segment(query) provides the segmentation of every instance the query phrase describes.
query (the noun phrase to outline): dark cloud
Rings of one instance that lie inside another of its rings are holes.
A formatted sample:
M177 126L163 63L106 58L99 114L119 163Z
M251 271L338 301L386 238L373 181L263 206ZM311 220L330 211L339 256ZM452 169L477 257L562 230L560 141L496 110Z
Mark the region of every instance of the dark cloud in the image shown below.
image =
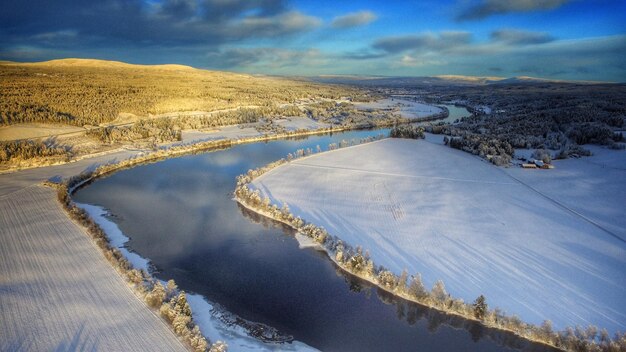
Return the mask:
M376 20L378 15L370 11L360 11L358 12L350 13L343 16L335 17L331 23L331 26L335 28L348 28L366 25Z
M463 8L459 13L456 18L459 21L472 20L479 20L493 15L520 12L526 12L548 10L555 9L573 0L479 0L474 2L469 6Z
M382 50L388 53L398 53L416 50L443 51L471 43L471 33L467 32L442 32L437 35L428 33L429 34L409 35L405 36L387 37L376 40L372 46L375 49Z
M501 29L491 33L491 39L496 42L504 43L510 45L517 45L540 44L546 43L554 41L553 37L547 33L543 32L535 32L511 29Z
M366 60L377 59L382 58L387 56L387 54L378 52L379 53L372 52L368 50L367 51L363 51L351 52L344 54L341 57L345 59L352 60Z
M291 9L281 0L163 0L159 2L147 2L139 0L117 0L81 1L59 0L55 1L35 0L27 2L10 0L0 3L0 46L25 43L46 45L40 41L42 34L70 32L76 33L84 45L110 45L118 48L126 46L195 45L213 45L258 38L271 38L282 37L309 30L321 24L320 20Z
M305 65L318 64L327 60L319 51L314 49L302 50L296 50L268 47L258 47L256 48L233 48L209 53L207 56L208 61L211 67L224 68L256 66L275 69L300 65Z

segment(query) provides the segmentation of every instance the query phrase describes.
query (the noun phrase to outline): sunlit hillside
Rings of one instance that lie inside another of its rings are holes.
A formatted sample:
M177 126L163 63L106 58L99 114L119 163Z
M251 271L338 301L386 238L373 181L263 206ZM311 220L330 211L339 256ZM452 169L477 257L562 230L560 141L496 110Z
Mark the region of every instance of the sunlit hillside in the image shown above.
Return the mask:
M275 106L308 97L333 98L357 94L352 89L273 77L263 77L224 72L203 70L181 65L135 65L111 61L76 59L66 59L35 63L22 63L0 62L0 124L12 124L22 122L56 122L81 126L87 124L93 125L115 120L120 113L130 113L142 116L179 111L209 111L244 106Z

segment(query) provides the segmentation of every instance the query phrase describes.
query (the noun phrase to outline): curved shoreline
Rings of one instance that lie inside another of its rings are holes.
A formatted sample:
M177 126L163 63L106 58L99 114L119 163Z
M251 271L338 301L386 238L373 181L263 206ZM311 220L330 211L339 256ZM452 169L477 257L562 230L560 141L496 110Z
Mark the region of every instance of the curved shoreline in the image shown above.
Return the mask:
M214 141L208 141L172 147L125 160L112 164L105 164L90 172L77 175L67 180L68 191L70 195L80 187L96 179L117 171L142 164L155 162L173 157L229 147L235 145L286 138L328 133L357 129L348 127L336 128L331 127L317 130L296 131L289 133L267 135L240 139L236 140L226 139ZM396 292L389 288L379 284L376 277L371 277L350 271L345 265L341 265L331 254L328 249L324 248L327 256L344 271L354 276L371 283L377 287L399 298L428 307L447 314L458 316L465 319L477 322L486 327L512 333L522 339L554 348L563 348L531 337L527 335L505 327L494 325L454 311L449 311L442 307L415 299L405 294ZM298 231L292 224L259 211L242 202L241 198L235 197L235 200L250 210L269 218L285 224ZM270 168L275 168L280 163ZM524 323L525 327L529 325Z
M409 293L404 286L397 286L399 277L395 274L384 269L375 270L376 264L344 242L335 234L330 234L316 224L307 222L291 213L289 208L278 209L279 204L272 203L269 198L263 196L256 187L248 187L254 180L292 161L281 159L238 176L234 199L245 208L260 215L284 224L321 245L329 258L346 273L367 281L396 297L428 307L432 308L444 313L458 316L479 323L485 327L511 333L527 341L562 350L613 350L621 340L620 334L616 335L615 340L600 340L595 337L588 338L584 335L573 334L574 329L568 327L561 331L556 331L524 322L515 316L502 315L493 310L487 311L482 318L475 316L475 304L470 305L460 300L460 307L456 306L459 300L449 296L444 299L439 300L429 295L417 295ZM387 273L392 278L390 282L387 281Z
M375 287L384 291L392 295L397 298L426 307L447 315L451 315L480 324L484 327L510 333L520 338L532 343L537 343L550 348L554 348L560 350L565 350L553 345L518 333L510 329L487 324L481 320L467 316L451 310L447 310L443 308L414 298L405 293L399 293L379 283L376 278L353 271L340 262L335 258L327 247L322 244L317 243L316 249L322 250L327 257L331 261L346 274L368 282ZM232 199L248 210L272 220L283 224L294 230L297 233L309 238L291 223L285 220L275 217L268 213L249 205L243 198L236 196Z
M75 191L89 183L118 171L144 164L156 162L170 158L202 152L221 150L235 145L282 139L296 138L309 135L324 134L349 130L356 130L356 128L341 127L335 128L331 127L314 130L299 130L286 133L265 135L239 139L235 140L227 139L208 141L176 146L145 154L140 154L115 163L103 164L93 170L75 175L58 182L47 181L43 184L54 187L58 190L58 199L70 220L78 223L91 238L114 269L130 283L138 276L144 275L144 284L135 283L132 288L133 292L145 300L150 291L150 287L145 287L145 283L159 281L148 270L139 271L143 268L135 268L119 248L114 246L107 232L83 209L78 207L71 197ZM241 326L251 337L267 342L275 337L260 336L254 337L254 331L258 324L236 317L235 320L244 322ZM201 320L206 321L206 309L201 309L198 316ZM305 344L294 340L298 348L309 348ZM278 339L272 342L290 341L277 335ZM202 297L203 301L212 307L216 305ZM145 301L150 311L158 316L158 310L151 309ZM197 322L192 317L191 324L197 326ZM200 301L192 297L195 295L189 294L193 301ZM141 258L149 261L149 258ZM177 292L185 293L181 290ZM204 335L206 340L210 342Z

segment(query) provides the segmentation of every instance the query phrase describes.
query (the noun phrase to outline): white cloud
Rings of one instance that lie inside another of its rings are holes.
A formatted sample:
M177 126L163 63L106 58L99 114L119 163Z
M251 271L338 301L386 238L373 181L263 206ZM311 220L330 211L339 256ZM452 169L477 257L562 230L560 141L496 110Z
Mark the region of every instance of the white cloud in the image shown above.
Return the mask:
M366 25L376 20L378 17L374 12L363 10L365 11L360 11L346 14L346 15L335 17L331 23L331 26L335 28L348 28Z

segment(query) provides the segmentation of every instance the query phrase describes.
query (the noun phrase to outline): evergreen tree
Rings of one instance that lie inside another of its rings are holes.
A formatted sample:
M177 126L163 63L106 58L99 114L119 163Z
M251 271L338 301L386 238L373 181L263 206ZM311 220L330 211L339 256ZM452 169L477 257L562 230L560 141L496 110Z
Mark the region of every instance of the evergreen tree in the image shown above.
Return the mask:
M474 309L474 316L478 319L483 320L487 311L487 306L485 297L481 294L475 301L473 305Z

